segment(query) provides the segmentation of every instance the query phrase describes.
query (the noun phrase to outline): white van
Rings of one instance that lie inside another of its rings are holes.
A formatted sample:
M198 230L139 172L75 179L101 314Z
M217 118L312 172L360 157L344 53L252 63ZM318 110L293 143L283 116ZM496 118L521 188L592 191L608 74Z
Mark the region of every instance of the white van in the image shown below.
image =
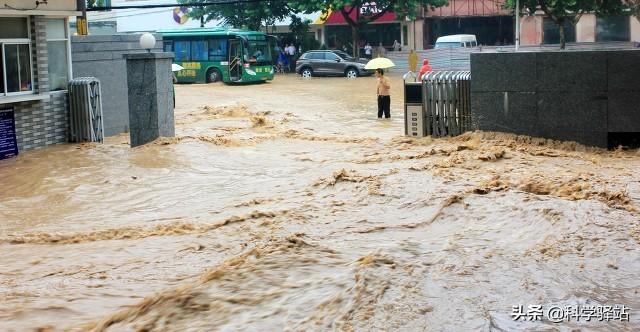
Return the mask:
M436 49L441 48L454 48L467 47L465 48L477 47L476 35L459 34L457 35L451 35L439 37L436 42L435 47Z

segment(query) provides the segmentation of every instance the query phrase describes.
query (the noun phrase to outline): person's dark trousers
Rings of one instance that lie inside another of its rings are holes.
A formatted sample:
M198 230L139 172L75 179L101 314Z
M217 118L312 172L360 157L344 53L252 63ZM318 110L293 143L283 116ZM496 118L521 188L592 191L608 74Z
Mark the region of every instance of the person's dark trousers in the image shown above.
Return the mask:
M378 98L378 118L382 118L383 112L385 117L386 118L390 118L390 96L386 95L386 96L379 95Z
M289 62L289 69L291 72L295 71L295 67L294 56L292 55L287 55Z

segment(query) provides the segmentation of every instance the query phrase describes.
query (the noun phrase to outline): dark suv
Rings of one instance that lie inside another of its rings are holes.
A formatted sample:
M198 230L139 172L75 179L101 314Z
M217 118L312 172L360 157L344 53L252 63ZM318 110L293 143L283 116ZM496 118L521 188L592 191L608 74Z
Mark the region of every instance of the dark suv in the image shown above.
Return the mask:
M374 72L364 69L367 59L356 59L350 56L346 53L342 51L332 50L314 50L303 53L296 63L296 72L304 77L309 77L317 75L337 75L352 78L359 76L371 75Z

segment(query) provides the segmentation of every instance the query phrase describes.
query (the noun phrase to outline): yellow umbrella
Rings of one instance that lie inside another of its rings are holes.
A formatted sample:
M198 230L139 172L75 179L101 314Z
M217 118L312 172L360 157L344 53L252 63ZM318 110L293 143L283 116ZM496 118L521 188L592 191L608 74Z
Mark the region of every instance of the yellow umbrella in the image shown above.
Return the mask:
M369 70L380 69L384 69L394 67L395 65L390 59L382 57L378 57L369 61L365 66L365 69Z

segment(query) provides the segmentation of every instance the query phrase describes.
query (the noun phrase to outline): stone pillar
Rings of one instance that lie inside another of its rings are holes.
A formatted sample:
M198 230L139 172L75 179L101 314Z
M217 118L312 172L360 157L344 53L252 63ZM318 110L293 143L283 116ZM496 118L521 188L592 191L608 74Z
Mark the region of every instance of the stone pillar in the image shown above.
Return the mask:
M596 15L592 14L583 14L580 19L576 25L576 42L596 42Z
M521 45L538 45L542 44L543 36L543 18L540 16L526 16L521 18L520 23L521 30L520 31L520 39Z
M634 16L630 16L630 37L631 41L638 42L640 42L640 18Z
M44 16L38 16L31 16L32 52L34 55L32 59L33 63L33 67L34 77L33 76L34 90L37 93L46 93L50 91L49 83L48 64L48 55L46 31L46 20Z
M174 53L157 52L159 53L137 53L124 55L126 61L130 132L130 143L131 147L142 145L152 141L161 136L166 137L173 137L175 133L173 106L173 94L171 66L174 57Z
M406 23L408 27L408 49L423 50L424 48L423 39L424 41L424 31L425 19L417 19Z

